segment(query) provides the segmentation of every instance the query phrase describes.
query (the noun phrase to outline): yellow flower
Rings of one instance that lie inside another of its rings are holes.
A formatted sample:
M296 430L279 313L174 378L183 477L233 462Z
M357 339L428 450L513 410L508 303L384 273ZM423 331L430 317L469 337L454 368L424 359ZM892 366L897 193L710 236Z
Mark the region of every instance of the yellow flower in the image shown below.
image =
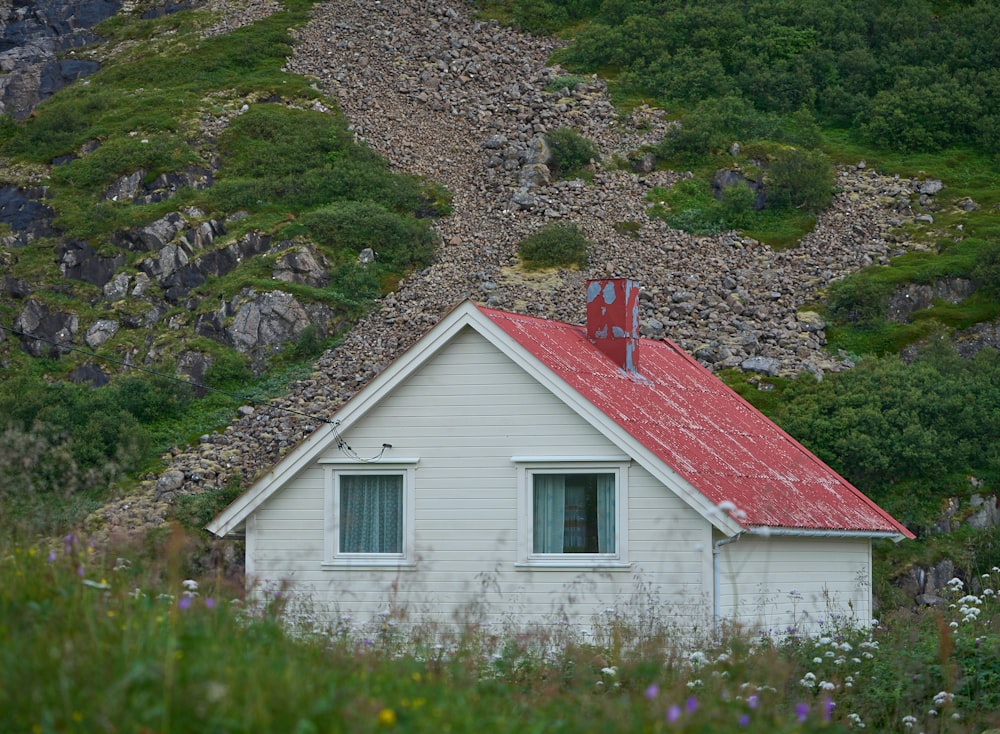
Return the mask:
M387 726L391 726L395 725L397 718L395 713L392 709L384 708L378 713L378 720L380 724Z

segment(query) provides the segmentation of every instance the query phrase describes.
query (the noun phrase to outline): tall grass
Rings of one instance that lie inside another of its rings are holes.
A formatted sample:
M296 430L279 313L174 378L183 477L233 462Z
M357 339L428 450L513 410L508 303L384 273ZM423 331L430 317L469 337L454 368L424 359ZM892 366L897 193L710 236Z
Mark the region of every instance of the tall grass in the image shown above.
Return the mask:
M154 553L107 554L70 535L50 547L3 542L0 559L0 730L23 732L427 732L642 731L715 732L738 731L798 732L866 728L876 731L974 732L1000 723L1000 630L995 588L1000 569L980 582L978 595L966 594L957 579L950 584L951 607L895 616L873 630L850 629L831 618L827 634L812 638L765 639L730 630L703 640L681 639L665 625L615 614L596 620L594 633L515 631L472 626L413 630L391 614L358 621L343 616L332 629L312 626L309 605L280 584L269 584L245 601L220 577L185 578L186 539L177 533L161 536Z

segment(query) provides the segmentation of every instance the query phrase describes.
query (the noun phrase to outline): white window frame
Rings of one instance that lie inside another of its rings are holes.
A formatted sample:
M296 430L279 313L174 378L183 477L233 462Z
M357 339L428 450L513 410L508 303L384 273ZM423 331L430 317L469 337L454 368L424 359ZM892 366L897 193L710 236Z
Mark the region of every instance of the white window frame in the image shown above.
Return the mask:
M400 569L414 567L415 467L417 459L404 461L396 460L392 462L320 461L326 465L324 481L324 552L322 564L323 569L351 568L358 569L385 568ZM340 477L347 475L360 475L364 474L401 476L403 480L402 515L402 553L341 553L340 548Z
M551 570L584 569L623 570L631 568L628 558L628 473L630 462L629 457L521 457L511 458L517 469L518 493L518 560L515 566L520 569L547 569ZM615 475L615 552L606 554L568 553L533 553L533 476L537 473L585 474L608 473Z

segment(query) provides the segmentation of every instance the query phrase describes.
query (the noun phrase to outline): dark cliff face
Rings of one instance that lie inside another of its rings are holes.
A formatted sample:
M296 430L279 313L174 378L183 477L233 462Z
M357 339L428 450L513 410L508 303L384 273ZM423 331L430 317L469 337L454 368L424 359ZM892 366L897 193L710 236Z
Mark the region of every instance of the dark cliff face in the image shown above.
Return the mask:
M75 79L94 73L100 66L95 62L58 56L63 52L95 42L97 38L91 30L99 22L117 13L123 4L118 0L15 0L5 3L0 0L0 112L19 118L27 117L38 103Z

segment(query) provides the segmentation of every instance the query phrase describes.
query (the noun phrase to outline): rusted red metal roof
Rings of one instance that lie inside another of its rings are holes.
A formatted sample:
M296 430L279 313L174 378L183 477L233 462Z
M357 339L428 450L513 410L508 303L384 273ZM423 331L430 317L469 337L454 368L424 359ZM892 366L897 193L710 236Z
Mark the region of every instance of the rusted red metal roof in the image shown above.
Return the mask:
M483 313L593 405L716 505L730 501L737 509L729 514L744 527L833 532L848 531L914 535L672 342L639 339L639 373L622 370L588 339L585 327L479 307Z

